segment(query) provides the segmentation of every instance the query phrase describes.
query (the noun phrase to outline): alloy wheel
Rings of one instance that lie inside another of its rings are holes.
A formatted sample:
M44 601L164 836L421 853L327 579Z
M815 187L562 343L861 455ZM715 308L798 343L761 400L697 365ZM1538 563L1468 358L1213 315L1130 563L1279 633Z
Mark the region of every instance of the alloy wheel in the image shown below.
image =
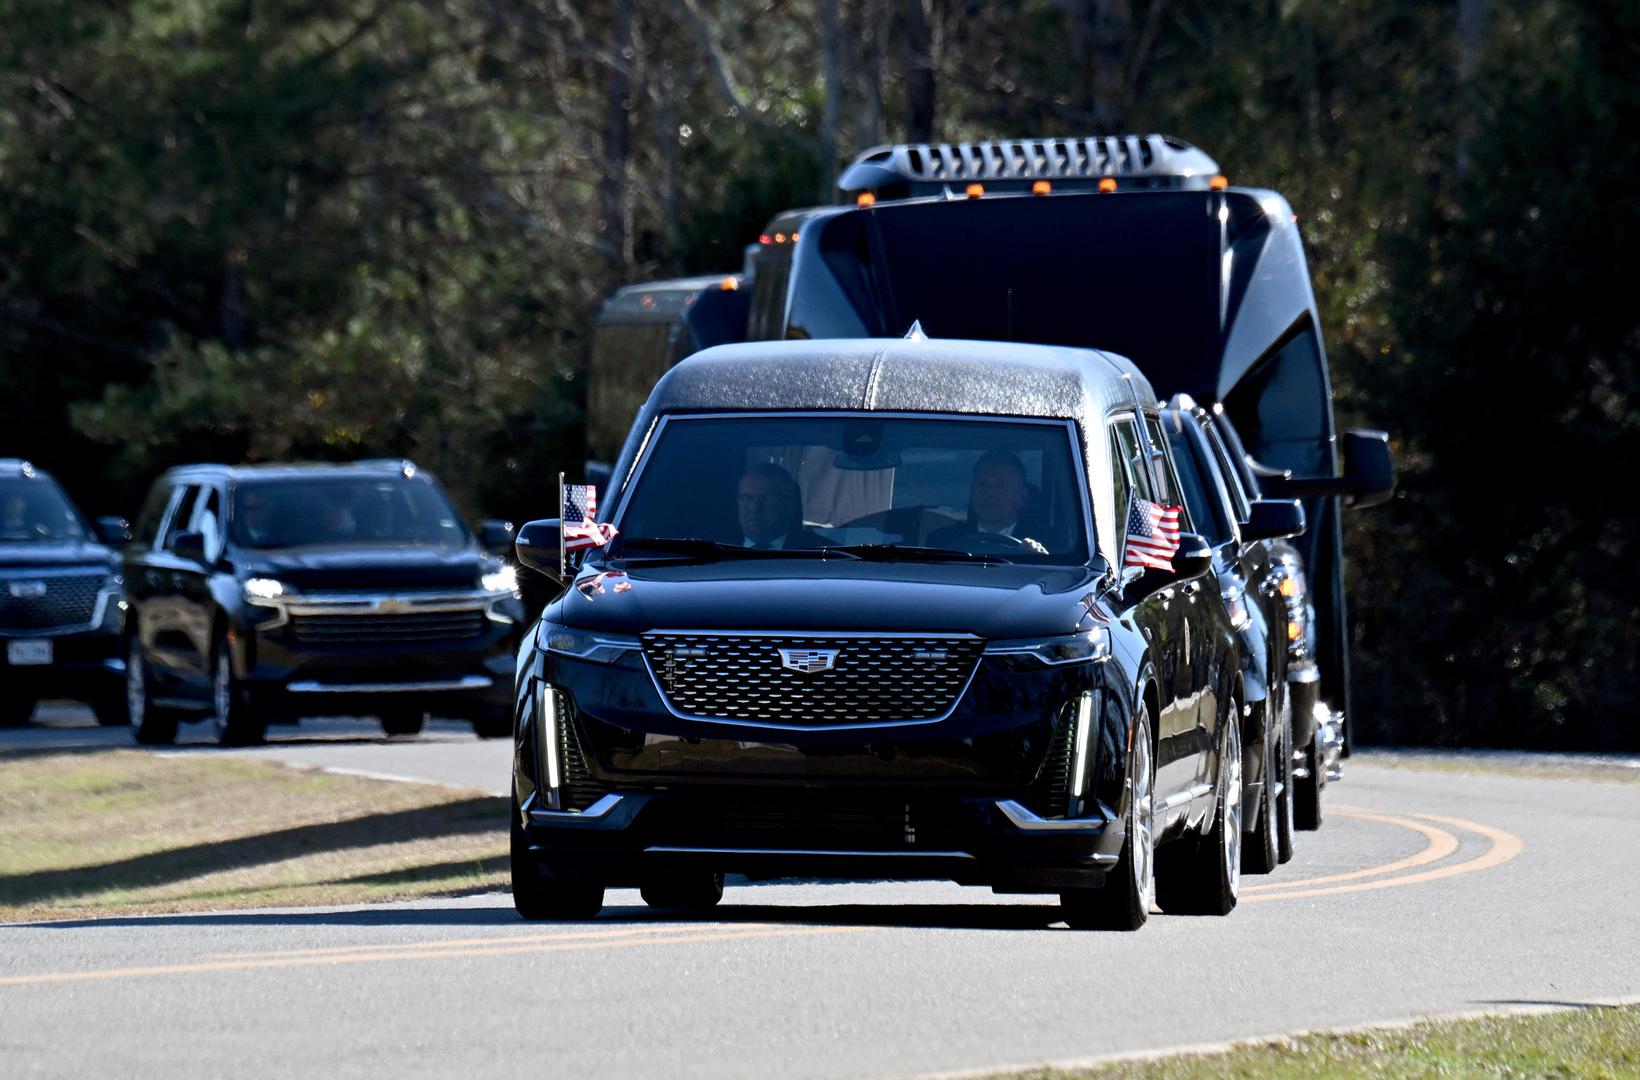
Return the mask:
M140 644L133 638L126 661L126 695L129 725L135 731L141 731L145 717L146 701L145 673Z
M232 703L232 680L231 659L225 649L218 652L213 675L212 697L213 707L213 726L219 741L225 740L230 730Z
M1223 851L1231 896L1239 896L1242 814L1242 770L1239 705L1232 701L1224 743L1224 759L1221 764L1225 779L1223 797Z
M1132 864L1136 889L1142 911L1148 911L1154 902L1155 882L1154 849L1154 798L1148 735L1145 739L1136 739L1133 755L1132 805L1133 809Z

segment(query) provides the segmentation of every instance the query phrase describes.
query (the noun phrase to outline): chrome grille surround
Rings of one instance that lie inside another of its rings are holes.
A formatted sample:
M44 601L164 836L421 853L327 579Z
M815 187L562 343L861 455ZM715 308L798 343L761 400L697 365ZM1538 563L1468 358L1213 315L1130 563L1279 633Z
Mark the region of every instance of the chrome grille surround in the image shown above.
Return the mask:
M767 631L665 631L642 635L644 657L663 699L676 716L693 720L791 730L833 730L935 723L951 714L972 680L985 644L980 637L963 634L903 633L823 633ZM837 650L832 669L805 673L782 665L782 650Z
M108 570L77 567L72 569L10 567L0 570L0 633L21 633L47 636L91 629L101 622L111 591L102 588L109 579ZM43 587L42 595L15 596L12 589L13 584Z

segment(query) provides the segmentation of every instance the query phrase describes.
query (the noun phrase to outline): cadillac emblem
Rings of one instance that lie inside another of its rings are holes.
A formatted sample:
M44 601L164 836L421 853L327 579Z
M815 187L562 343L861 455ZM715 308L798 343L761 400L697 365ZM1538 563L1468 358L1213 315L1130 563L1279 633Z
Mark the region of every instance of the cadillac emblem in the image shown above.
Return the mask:
M789 648L779 648L783 667L804 674L810 674L833 670L841 649Z

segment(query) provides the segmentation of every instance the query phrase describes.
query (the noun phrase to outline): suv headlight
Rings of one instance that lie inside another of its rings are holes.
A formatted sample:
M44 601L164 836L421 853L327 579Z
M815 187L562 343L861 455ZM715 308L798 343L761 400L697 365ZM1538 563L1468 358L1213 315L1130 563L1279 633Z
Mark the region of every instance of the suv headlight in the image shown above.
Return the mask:
M637 638L622 635L590 632L543 622L539 639L544 651L599 663L615 663L627 652L639 650L641 646Z
M984 650L986 656L1012 656L1029 657L1044 665L1055 666L1074 663L1103 661L1111 655L1110 635L1107 628L1097 627L1089 631L1031 639L1024 639L989 642Z
M1239 585L1231 583L1224 586L1222 590L1222 596L1232 624L1235 629L1239 630L1247 626L1251 620L1245 598L1245 589Z
M511 565L504 565L494 571L483 574L480 580L480 587L483 592L513 596L518 595L519 590L516 570Z
M253 577L247 579L243 584L244 595L250 601L264 601L276 599L284 594L286 587L277 579Z

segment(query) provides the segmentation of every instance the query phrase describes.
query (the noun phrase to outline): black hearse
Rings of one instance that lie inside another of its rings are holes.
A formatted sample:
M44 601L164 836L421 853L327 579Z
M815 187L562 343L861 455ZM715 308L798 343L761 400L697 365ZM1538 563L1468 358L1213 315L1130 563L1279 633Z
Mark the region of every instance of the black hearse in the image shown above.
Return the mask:
M1242 678L1230 621L1205 573L1212 555L1186 523L1170 570L1123 566L1136 548L1127 518L1135 499L1176 506L1177 490L1150 385L1127 360L1094 351L978 342L869 340L727 346L702 352L674 367L651 394L619 457L603 515L619 535L580 566L518 659L511 864L516 907L527 918L591 916L608 886L637 884L656 906L707 906L721 898L723 875L944 878L1006 892L1058 892L1072 925L1134 928L1144 922L1152 893L1165 911L1228 912L1239 884ZM516 547L525 565L558 575L560 522L546 519L523 526Z
M171 743L181 720L209 720L221 743L259 742L269 721L316 715L375 715L388 735L420 732L428 713L471 719L480 736L501 737L511 730L509 683L525 617L514 571L490 551L513 539L505 523L487 522L475 539L436 481L406 460L329 465L187 466L168 471L152 487L123 558L128 610L125 632L127 706L136 740L147 745Z
M50 475L21 459L0 459L0 645L0 727L27 722L41 697L60 697L88 701L102 725L125 724L120 652L122 609L118 558L108 545L124 542L125 522L117 518L99 518L94 529Z

